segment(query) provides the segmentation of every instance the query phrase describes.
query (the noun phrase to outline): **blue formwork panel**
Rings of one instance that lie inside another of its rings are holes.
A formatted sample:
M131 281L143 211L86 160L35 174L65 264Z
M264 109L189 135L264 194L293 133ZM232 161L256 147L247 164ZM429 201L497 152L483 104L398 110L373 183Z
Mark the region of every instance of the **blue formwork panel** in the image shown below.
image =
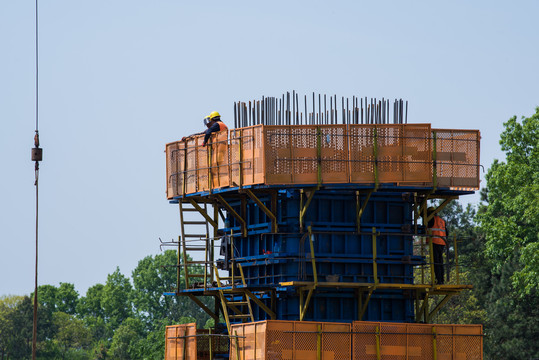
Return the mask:
M311 300L304 318L307 321L348 322L358 320L360 311L359 307L358 294L352 290L323 289L320 293L314 295ZM385 291L379 291L371 297L366 311L363 315L362 320L367 321L410 322L414 321L413 304L402 291L396 290L389 290ZM275 307L278 319L287 320L299 320L299 296L296 294L279 295ZM255 304L251 304L255 321L269 319L269 316ZM270 307L270 302L266 300L266 305Z
M302 197L298 188L278 192L275 203L279 234L272 234L271 220L254 201L247 197L229 199L229 203L247 222L248 237L240 237L240 223L232 216L227 217L225 232L234 231L235 259L242 264L247 284L251 286L279 286L281 282L314 280L310 255L310 243L306 227L311 227L318 280L323 281L332 278L340 282L374 283L372 227L376 228L377 272L379 282L413 284L413 266L419 264L422 259L413 255L412 236L406 233L412 226L412 203L400 192L377 192L372 194L364 209L361 219L361 232L357 234L357 196L355 191L346 190L316 191L303 219L304 228L300 230L299 215ZM314 293L305 320L350 321L358 319L358 301L356 292L333 289L318 290ZM409 321L413 319L412 300L406 297L402 291L378 291L372 296L363 320L398 321ZM299 318L299 298L297 294L286 292L279 295L276 307L278 319L295 320ZM257 194L266 207L271 208L270 194ZM366 194L359 194L360 205L366 201ZM257 319L264 319L265 313L258 311ZM304 194L303 205L307 198Z

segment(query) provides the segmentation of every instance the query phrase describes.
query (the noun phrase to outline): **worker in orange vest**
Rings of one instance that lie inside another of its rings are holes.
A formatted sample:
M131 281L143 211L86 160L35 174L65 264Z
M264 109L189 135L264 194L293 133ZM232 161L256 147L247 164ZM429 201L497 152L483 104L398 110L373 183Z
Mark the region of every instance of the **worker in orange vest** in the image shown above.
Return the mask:
M228 128L220 119L220 115L217 111L213 111L210 115L206 116L203 120L204 124L207 128L204 132L196 133L186 137L181 138L183 142L194 136L199 135L205 134L204 140L203 142L203 146L207 146L206 145L212 133L227 130Z
M204 119L204 123L209 128L204 132L205 136L204 139L203 146L206 146L207 143L210 138L211 134L215 132L225 131L229 128L222 122L220 118L220 114L216 111L213 111L209 116L209 120L208 117Z
M443 252L446 245L447 231L446 227L445 222L440 216L434 215L428 223L428 228L430 231L431 237L427 239L427 241L431 240L433 245L433 255L434 271L437 284L444 284ZM435 212L435 208L430 206L427 210L428 217Z

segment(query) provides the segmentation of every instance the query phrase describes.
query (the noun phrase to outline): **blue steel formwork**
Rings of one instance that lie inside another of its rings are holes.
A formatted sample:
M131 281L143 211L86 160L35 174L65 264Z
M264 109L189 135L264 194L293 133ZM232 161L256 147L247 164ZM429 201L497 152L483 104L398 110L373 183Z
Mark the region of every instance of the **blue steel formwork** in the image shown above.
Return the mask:
M368 194L345 189L317 190L304 216L304 228L310 226L312 236L317 275L320 282L365 283L374 283L372 227L380 234L376 238L378 281L382 283L413 284L413 266L421 264L422 258L413 255L411 230L413 226L411 195L398 192L377 192L370 197L361 218L361 230L357 233L357 201L364 203ZM238 213L242 213L242 201L248 233L247 237L241 237L241 224L230 215L225 222L230 225L222 230L226 233L237 234L234 240L236 261L242 265L247 285L254 288L268 286L275 287L277 291L276 315L278 319L295 320L299 319L299 296L297 292L279 284L295 281L314 281L310 257L310 245L307 232L301 228L298 215L300 211L301 193L300 188L290 188L277 191L277 216L279 233L272 233L272 221L250 198L238 198L227 201ZM353 289L326 288L314 294L304 320L323 321L351 321L359 317L358 293ZM400 321L412 321L414 317L412 299L402 290L385 290L376 292L371 298L363 320ZM267 207L271 207L271 195L258 197ZM267 313L254 310L256 320L266 319Z

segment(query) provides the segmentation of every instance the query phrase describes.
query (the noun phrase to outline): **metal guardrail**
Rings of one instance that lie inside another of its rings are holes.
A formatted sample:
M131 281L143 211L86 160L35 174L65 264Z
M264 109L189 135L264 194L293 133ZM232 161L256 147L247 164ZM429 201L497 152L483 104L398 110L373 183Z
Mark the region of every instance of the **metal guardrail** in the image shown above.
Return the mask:
M291 126L259 125L222 132L212 135L212 142L202 147L203 135L193 137L188 140L170 143L166 145L167 167L167 197L171 199L193 193L227 187L240 187L245 185L344 184L366 184L393 183L397 185L409 185L447 187L459 190L475 190L479 188L479 155L480 135L478 130L431 129L429 124L379 124L375 125L309 125Z

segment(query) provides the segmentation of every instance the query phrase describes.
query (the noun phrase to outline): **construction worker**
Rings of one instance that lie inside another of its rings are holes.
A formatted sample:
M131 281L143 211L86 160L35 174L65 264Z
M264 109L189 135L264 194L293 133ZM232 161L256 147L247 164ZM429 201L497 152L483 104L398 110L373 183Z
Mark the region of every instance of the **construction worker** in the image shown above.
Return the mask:
M205 136L204 139L203 146L205 146L210 138L212 133L217 132L224 131L228 130L228 127L222 122L220 118L220 114L216 111L213 111L209 116L204 119L204 124L209 128L204 132Z
M433 255L434 271L435 275L436 283L440 285L444 283L443 254L446 245L447 231L445 222L439 215L434 215L428 223L428 228L430 231L431 237L426 239L427 241L431 240L433 247ZM427 210L427 215L429 216L434 213L436 209L433 207L429 207Z
M206 116L203 120L204 124L208 129L203 132L193 134L187 137L183 137L181 141L185 141L193 136L205 134L204 140L203 142L203 146L207 146L206 145L212 133L227 130L228 128L220 119L220 115L217 111L213 111L210 115Z

